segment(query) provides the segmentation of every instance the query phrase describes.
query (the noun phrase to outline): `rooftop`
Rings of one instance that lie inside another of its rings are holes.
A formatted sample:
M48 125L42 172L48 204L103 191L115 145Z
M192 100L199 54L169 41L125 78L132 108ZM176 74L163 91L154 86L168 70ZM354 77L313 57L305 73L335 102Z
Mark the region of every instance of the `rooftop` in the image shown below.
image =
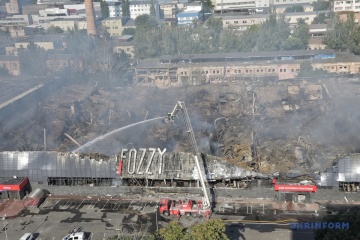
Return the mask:
M10 178L8 179L0 179L0 185L18 185L26 178Z
M162 60L188 59L194 59L198 58L205 59L214 59L218 58L218 59L222 58L226 60L227 59L229 60L233 58L246 58L259 57L257 58L266 57L279 57L284 56L288 57L295 56L306 56L320 54L333 54L336 52L333 50L328 49L324 50L305 50L283 51L276 51L254 52L246 52L226 53L222 53L200 54L182 54L173 56L171 55L165 55L159 58Z
M223 58L219 56L224 54L196 54L196 56L203 55L211 55L214 61L206 61L206 57L202 58L205 61L199 62L179 61L170 63L161 63L165 58L170 59L171 56L164 56L159 59L146 59L139 62L136 68L166 68L179 67L202 66L212 66L216 67L221 66L238 66L240 61L242 66L264 65L275 64L287 64L296 63L300 62L302 58L297 59L293 60L274 60L276 59L269 60L265 57L271 57L275 56L270 54L274 52L266 52L269 54L264 53L258 53L260 58L260 59L255 61L249 58L249 60L244 60L234 61L229 58ZM360 57L349 53L336 53L335 58L321 59L315 59L308 55L309 59L314 63L322 63L355 62L360 62ZM320 54L334 54L334 51L325 49L326 50L314 50L292 51L293 52L310 52ZM279 51L279 53L277 56L291 56L291 54L280 54L280 52L285 53L289 51ZM252 53L238 53L239 55L248 56ZM177 58L177 56L172 56L173 60ZM301 56L306 56L307 54L302 53ZM229 55L233 55L237 53L232 53ZM186 55L189 56L195 56L193 55Z
M151 4L151 1L130 1L130 3L129 1L130 5L138 5L147 4Z
M327 29L327 24L310 24L309 26L309 30L318 30Z
M235 15L231 14L233 15L227 15L223 16L219 15L219 17L221 17L226 20L229 19L254 19L263 18L267 18L271 15L269 14L261 14L245 15Z
M34 35L34 36L26 38L20 39L15 40L15 42L19 43L34 42L52 42L56 41L61 40L63 36L61 35Z

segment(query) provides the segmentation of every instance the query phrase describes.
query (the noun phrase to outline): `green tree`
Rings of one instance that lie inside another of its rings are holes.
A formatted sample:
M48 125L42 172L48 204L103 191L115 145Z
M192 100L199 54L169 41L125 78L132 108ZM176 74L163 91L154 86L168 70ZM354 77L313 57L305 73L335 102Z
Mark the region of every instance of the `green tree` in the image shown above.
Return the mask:
M256 41L256 51L273 51L282 50L282 45L291 34L289 23L284 14L279 15L275 14L271 14L269 18L262 24L260 26L258 33L258 38L253 39L252 41Z
M125 17L130 17L130 7L129 0L122 0L121 2L122 12L122 16Z
M46 34L54 35L59 34L65 33L64 32L60 27L56 26L52 26L50 27L46 30Z
M341 21L338 15L334 16L331 21L328 27L326 34L324 38L324 42L327 46L329 48L333 49L337 51L343 51L351 49L353 49L355 46L356 39L353 39L353 37L358 35L354 35L354 32L355 34L358 27L357 27L354 21L354 16L353 14L349 14L346 22Z
M328 75L331 74L326 71L327 70L319 69L314 70L310 61L303 61L300 66L300 70L298 76L299 77L312 77Z
M100 4L102 17L104 18L108 18L109 16L109 8L107 2L104 0L102 0Z
M239 38L237 41L235 39L231 41L239 42L238 43L237 49L242 52L247 52L255 50L256 47L258 43L260 28L262 27L257 25L253 25L244 31L244 32Z
M304 12L304 10L303 6L299 5L295 5L293 6L287 7L285 10L286 13L299 12Z
M309 61L303 61L300 66L300 70L298 76L299 77L308 77L312 76L313 72L313 68L311 62Z
M312 23L315 24L323 24L327 23L325 21L326 18L327 20L327 17L325 13L319 13L314 19Z
M220 39L220 50L224 52L233 52L238 50L239 42L238 36L237 36L235 31L231 29L224 29L222 32Z
M44 49L39 47L31 41L27 47L28 48L20 48L19 50L20 70L22 74L29 75L29 76L44 75L47 71L47 66L46 62L47 58L47 53ZM35 59L36 61L33 60Z
M222 220L220 219L213 219L215 220L210 220L198 225L193 226L191 229L191 240L228 240L228 238L225 233L225 226Z
M203 6L203 10L206 12L212 12L213 8L214 10L214 5L213 5L211 0L201 0L202 6Z
M134 36L135 34L135 28L124 28L122 34L123 35L130 35Z
M151 0L150 12L150 16L154 17L155 19L156 15L155 6L154 0Z
M298 22L298 25L294 30L291 36L285 41L283 45L283 49L288 50L294 50L303 49L307 49L308 43L310 37L309 32L309 26L300 19Z
M178 222L173 221L169 223L168 227L160 229L160 236L165 240L184 240L188 239L187 236L185 229L183 227L182 228Z
M315 2L313 2L312 7L313 5L313 10L316 11L325 11L329 9L329 1L318 0Z
M349 229L332 229L328 228L316 230L315 233L315 240L353 240L360 239L360 231L357 229L360 225L360 207L353 207L350 211L343 213L338 213L334 215L328 215L324 218L324 222L330 222L349 223Z
M157 22L156 22L155 18L152 17L146 14L138 16L137 16L135 20L136 32L141 31L147 31L152 29L156 27L157 26Z

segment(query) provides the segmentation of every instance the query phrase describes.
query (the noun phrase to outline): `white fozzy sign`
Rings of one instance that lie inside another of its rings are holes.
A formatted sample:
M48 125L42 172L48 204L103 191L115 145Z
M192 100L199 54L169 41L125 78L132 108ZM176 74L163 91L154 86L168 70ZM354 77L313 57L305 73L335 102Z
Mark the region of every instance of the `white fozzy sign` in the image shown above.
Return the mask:
M140 150L132 149L123 149L122 148L120 157L122 161L127 163L127 173L132 175L135 174L144 175L142 174L152 175L151 168L156 151L157 151L159 155L158 168L158 174L162 174L162 168L163 156L166 151L166 148L162 150L159 148L148 148L150 149L142 148L138 149ZM139 161L137 161L138 155L138 153L140 157ZM146 155L146 160L144 161L145 157Z

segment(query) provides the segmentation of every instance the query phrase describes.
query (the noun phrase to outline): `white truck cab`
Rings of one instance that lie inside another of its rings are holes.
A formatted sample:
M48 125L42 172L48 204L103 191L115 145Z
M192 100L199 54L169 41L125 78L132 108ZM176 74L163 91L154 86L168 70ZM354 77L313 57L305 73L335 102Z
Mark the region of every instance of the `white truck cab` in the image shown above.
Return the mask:
M83 232L78 232L70 234L63 238L63 240L85 240L85 233Z

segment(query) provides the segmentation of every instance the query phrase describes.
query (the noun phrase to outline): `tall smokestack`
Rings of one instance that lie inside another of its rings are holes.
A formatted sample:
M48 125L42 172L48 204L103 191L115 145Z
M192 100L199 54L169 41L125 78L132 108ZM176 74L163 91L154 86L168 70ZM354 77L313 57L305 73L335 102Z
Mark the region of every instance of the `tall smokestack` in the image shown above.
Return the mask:
M94 12L93 1L91 0L85 0L85 10L86 14L87 30L88 35L96 35L96 30L95 19Z

